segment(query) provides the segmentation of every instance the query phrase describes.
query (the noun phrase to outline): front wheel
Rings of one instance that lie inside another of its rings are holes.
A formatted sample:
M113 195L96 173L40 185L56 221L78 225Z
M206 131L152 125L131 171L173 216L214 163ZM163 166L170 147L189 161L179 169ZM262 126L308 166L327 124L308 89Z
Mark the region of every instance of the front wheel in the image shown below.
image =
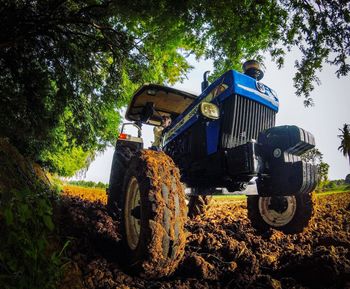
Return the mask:
M305 227L307 227L314 213L315 199L313 193L308 193L295 196L278 196L270 197L248 196L247 200L248 216L251 222L252 226L260 232L264 232L272 228L282 231L285 233L292 234L302 232Z
M177 267L183 256L186 238L184 227L186 219L186 213L185 194L180 179L179 172L174 163L169 157L162 152L158 152L149 150L142 150L133 157L127 170L125 175L123 189L123 199L121 229L125 255L125 264L130 270L147 278L158 278L170 275Z
M121 144L117 143L113 157L109 183L107 204L107 208L109 212L112 216L118 216L118 213L121 208L122 198L122 189L125 173L129 162L131 158L135 152L130 148Z

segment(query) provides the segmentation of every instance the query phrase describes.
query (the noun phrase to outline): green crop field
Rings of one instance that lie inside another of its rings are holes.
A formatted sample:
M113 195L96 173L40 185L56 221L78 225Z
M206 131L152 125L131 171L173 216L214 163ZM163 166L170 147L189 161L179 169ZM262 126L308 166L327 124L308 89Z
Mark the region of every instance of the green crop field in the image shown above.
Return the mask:
M215 200L244 200L248 197L245 195L215 195L213 196ZM336 190L334 191L328 191L317 193L316 194L317 197L319 197L334 194L345 193L349 193L350 195L350 190Z

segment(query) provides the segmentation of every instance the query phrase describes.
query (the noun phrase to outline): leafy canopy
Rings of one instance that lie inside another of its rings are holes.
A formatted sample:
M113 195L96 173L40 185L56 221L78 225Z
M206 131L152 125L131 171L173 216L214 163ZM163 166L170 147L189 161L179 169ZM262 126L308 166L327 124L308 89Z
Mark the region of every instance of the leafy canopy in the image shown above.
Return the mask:
M229 69L240 69L242 60L251 58L262 59L261 55L269 51L279 66L283 65L284 56L294 45L300 49L303 56L296 64L298 71L294 79L298 95L305 95L305 105L313 104L309 94L317 80L316 73L326 61L338 66L338 76L347 74L350 68L346 61L349 54L349 4L341 1L298 1L273 0L245 1L221 0L215 2L207 1L147 1L143 0L127 1L93 0L35 0L31 1L17 0L0 0L0 71L0 135L9 138L22 152L62 175L72 175L75 170L88 164L96 151L104 149L107 144L114 142L120 117L117 111L128 103L131 95L141 83L150 82L172 84L183 79L191 68L186 59L189 54L213 59L215 68L214 77Z

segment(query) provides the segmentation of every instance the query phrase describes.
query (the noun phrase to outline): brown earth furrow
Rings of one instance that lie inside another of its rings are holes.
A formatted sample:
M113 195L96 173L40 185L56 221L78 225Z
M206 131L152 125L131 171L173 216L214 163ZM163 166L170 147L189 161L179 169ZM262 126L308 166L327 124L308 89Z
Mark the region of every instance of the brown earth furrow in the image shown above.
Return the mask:
M184 258L175 274L168 278L160 280L147 280L127 274L120 265L119 223L108 215L104 204L66 195L62 197L60 225L62 238L71 238L71 244L67 250L67 255L72 261L67 267L67 274L61 288L257 288L350 288L350 192L317 197L316 215L309 227L302 234L286 235L273 229L263 235L258 235L248 220L245 201L215 200L206 215L187 221L188 236Z

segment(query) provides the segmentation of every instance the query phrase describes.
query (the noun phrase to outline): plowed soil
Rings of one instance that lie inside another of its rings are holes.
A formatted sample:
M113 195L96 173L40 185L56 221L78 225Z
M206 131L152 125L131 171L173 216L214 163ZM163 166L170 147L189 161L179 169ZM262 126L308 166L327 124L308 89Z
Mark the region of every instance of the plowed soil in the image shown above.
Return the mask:
M252 227L247 217L246 201L234 199L215 200L204 217L188 221L186 227L188 234L184 258L176 272L170 277L159 280L148 280L129 275L121 266L119 224L108 215L104 202L92 201L70 195L63 196L61 201L60 226L62 237L72 240L65 253L72 261L66 265L66 274L60 288L350 288L350 192L318 197L315 217L307 229L302 234L286 235L276 230L271 230L263 235L258 235Z

